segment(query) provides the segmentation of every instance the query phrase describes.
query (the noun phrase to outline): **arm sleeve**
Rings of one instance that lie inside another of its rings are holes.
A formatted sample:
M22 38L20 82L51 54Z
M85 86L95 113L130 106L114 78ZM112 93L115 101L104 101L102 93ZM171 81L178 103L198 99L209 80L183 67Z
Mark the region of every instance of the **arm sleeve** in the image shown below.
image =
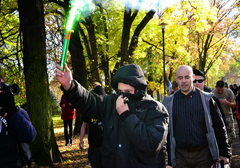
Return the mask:
M13 124L14 129L15 129L18 136L20 140L20 141L24 142L29 143L33 141L36 135L36 131L31 122L29 116L26 111L21 108L19 108L19 111L13 115L12 115L10 119Z
M131 111L127 111L125 112L129 114L120 115L121 125L131 142L141 151L150 155L154 155L159 151L162 149L163 145L165 145L168 131L168 114L164 106L158 107L154 106L156 107L151 107L147 109L146 113L147 113L146 119L144 121L140 121L140 120L137 115L130 112Z
M99 114L104 115L102 108L103 108L102 104L104 97L105 96L98 96L97 94L93 93L91 93L78 83L77 81L73 80L71 86L67 91L62 88L64 87L61 87L67 100L71 103L73 107L83 115L86 117L91 118L100 119L101 121L101 117L99 115ZM101 114L100 112L101 110Z
M225 114L223 110L222 106L219 100L219 99L214 96L212 97L213 99L216 103L222 116L225 126L226 125L226 121Z
M223 119L215 102L212 98L210 101L211 101L210 105L211 109L211 116L213 124L213 127L219 150L219 155L222 156L229 158L230 158L231 154L230 153L230 145L228 143L227 133L225 125Z

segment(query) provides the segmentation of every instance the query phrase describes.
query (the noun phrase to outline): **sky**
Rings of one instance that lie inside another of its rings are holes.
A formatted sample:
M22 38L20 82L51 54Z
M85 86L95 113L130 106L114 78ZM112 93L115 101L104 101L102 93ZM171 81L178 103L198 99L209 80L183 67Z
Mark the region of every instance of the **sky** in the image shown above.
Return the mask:
M162 7L163 9L172 5L176 3L180 2L180 0L163 0L163 4Z
M182 0L162 0L163 6L162 5L163 9L172 5L176 3L178 3ZM230 6L235 0L230 0L230 1L226 6L226 8ZM209 0L203 0L207 3L208 3Z

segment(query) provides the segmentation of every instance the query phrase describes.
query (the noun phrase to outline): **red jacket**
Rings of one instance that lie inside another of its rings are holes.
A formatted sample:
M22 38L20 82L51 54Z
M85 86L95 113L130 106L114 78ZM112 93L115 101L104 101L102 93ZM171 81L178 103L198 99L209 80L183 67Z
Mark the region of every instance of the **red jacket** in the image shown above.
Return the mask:
M236 117L239 122L240 120L240 95L237 96L236 105Z
M63 96L61 97L60 106L62 110L61 117L62 120L75 120L76 118L75 110L67 99Z

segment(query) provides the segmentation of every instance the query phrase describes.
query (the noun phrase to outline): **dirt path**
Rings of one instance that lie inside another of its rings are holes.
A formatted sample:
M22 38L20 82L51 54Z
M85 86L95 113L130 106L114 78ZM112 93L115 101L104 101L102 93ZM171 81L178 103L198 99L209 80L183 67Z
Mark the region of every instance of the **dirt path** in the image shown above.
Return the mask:
M236 120L235 121L236 139L234 143L232 145L232 155L233 155L232 157L231 168L240 168L240 139L238 133L239 133L238 128L239 130Z
M240 139L238 133L239 133L238 128L239 130L236 119L235 121L235 126L236 138L233 144L232 145L232 157L231 164L231 168L240 168ZM172 168L171 166L167 166L166 168Z
M79 135L74 135L74 140L73 138L74 144L66 147L65 145L63 133L63 129L62 129L57 133L55 133L57 141L57 143L59 147L59 149L65 161L64 163L60 163L56 164L55 165L56 168L66 168L70 167L75 168L91 168L91 167L87 158L87 151L88 147L87 140L87 136L86 134L84 140L86 145L84 150L80 150L78 146L79 140ZM235 141L232 146L232 155L233 153L231 164L231 168L240 168L240 139L238 136L238 128L236 120L235 122L235 128L237 137ZM167 166L167 168L172 168L169 166Z

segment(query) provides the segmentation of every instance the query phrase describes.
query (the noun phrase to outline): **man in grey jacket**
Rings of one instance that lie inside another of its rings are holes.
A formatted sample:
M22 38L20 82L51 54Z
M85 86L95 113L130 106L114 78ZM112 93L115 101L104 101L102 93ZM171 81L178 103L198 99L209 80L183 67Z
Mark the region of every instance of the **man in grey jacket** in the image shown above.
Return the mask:
M111 84L113 88L117 93L103 96L91 93L81 86L77 81L73 80L70 71L65 64L65 71L61 71L61 67L57 64L56 75L57 79L62 86L64 94L74 107L83 115L90 118L95 118L103 121L103 138L101 147L102 159L102 166L105 168L131 168L135 167L140 168L165 168L165 156L166 138L168 130L168 114L165 107L159 102L151 98L147 93L147 83L142 70L137 64L130 64L119 68L112 79Z
M229 162L230 152L225 126L222 117L216 104L212 98L212 94L204 92L193 86L193 81L195 78L192 68L184 64L177 69L175 79L178 84L180 89L172 95L164 99L163 102L169 113L169 122L170 138L168 142L170 143L170 149L169 153L172 166L176 168L209 168L216 162L223 160L226 165Z

